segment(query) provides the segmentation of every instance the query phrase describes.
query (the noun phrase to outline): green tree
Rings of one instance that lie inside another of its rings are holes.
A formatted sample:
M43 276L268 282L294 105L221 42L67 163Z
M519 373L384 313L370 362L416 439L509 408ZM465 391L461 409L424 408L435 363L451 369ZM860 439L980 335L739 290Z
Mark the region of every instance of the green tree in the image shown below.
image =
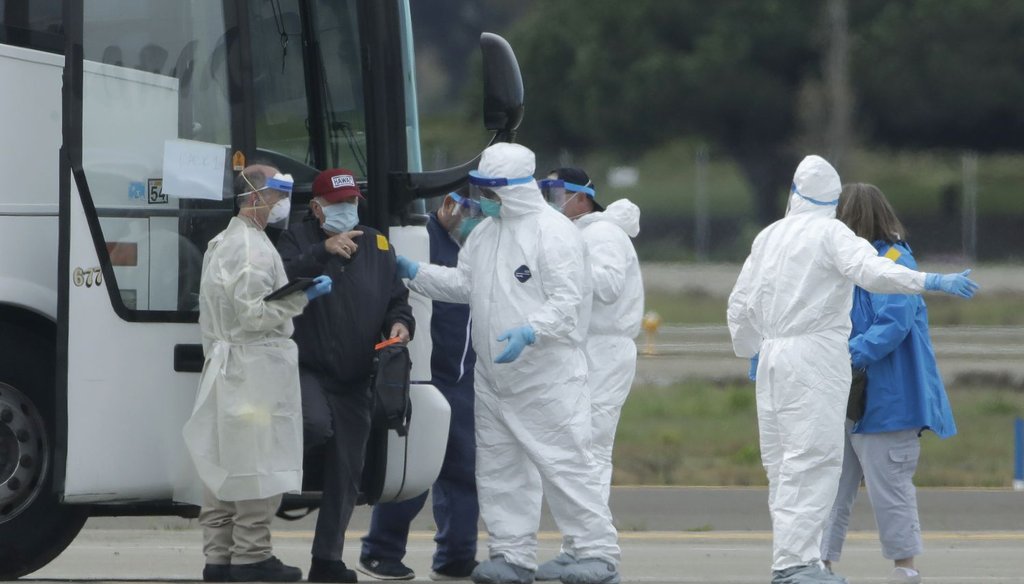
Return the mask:
M860 119L869 139L875 142L900 147L946 147L985 150L1021 150L1024 146L1024 76L1024 3L1008 0L918 0L903 2L874 1L854 4L851 17L855 31L851 58Z
M521 139L529 144L586 149L595 147L612 148L625 157L683 134L698 134L738 162L753 188L758 219L765 223L777 218L779 198L788 184L798 157L794 147L798 126L798 94L808 77L820 77L818 36L823 4L812 0L750 2L742 0L698 1L635 0L628 2L608 0L562 0L536 4L534 10L514 29L510 39L517 52L526 82L527 110Z

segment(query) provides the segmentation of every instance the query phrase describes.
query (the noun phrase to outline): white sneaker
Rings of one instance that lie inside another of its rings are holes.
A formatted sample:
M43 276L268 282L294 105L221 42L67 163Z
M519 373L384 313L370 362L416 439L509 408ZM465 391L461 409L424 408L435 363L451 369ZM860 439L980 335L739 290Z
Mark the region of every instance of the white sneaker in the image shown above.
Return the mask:
M887 584L920 584L922 581L920 573L913 569L902 567L895 567L886 580Z

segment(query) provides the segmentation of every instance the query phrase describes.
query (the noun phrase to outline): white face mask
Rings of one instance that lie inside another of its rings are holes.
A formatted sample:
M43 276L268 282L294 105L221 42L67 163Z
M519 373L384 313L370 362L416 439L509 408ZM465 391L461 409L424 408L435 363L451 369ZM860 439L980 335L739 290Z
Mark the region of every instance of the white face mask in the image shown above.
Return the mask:
M566 206L576 198L580 193L576 192L571 196L560 206L558 210L569 219L574 221L580 217L589 213L585 211L571 216L566 213Z
M290 197L285 197L274 204L269 213L267 219L267 224L271 225L284 222L289 218L291 209L290 202Z

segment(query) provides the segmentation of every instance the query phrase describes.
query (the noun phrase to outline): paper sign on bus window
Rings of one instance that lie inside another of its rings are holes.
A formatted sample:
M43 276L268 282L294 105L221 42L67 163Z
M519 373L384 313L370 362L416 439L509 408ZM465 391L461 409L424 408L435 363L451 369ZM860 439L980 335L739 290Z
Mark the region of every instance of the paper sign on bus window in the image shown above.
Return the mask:
M164 174L162 192L167 195L180 198L222 200L224 196L227 179L227 146L188 140L174 139L165 141L163 167Z

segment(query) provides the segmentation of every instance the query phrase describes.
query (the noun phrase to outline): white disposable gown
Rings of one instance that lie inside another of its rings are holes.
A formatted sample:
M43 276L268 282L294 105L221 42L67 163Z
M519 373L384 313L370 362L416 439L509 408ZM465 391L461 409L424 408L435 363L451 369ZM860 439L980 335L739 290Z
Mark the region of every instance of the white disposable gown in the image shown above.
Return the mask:
M456 269L422 263L409 288L436 300L471 304L473 345L478 357L475 370L476 475L481 514L489 532L490 557L503 556L508 562L529 569L536 569L536 535L539 525L542 487L560 531L575 542L574 547L581 558L598 558L617 566L620 552L607 503L601 494L590 449L590 413L586 385L587 368L579 322L586 305L584 251L579 231L572 222L546 204L535 182L495 188L501 199L500 221L489 217L474 229L460 252ZM486 176L515 178L534 175L535 165L533 152L516 144L498 144L485 149L478 170ZM507 344L496 339L503 331L528 324L535 330L536 342L526 347L515 361L503 365L493 362Z
M842 189L837 172L819 156L807 156L797 168L787 216L767 227L756 238L729 299L727 316L735 354L746 359L760 353L756 378L756 394L762 462L769 480L769 503L773 524L773 571L818 562L824 523L837 493L844 447L844 419L851 377L848 343L851 327L850 314L854 284L873 292L906 294L923 292L925 276L879 256L873 246L835 218L835 203Z
M226 229L211 240L204 258L200 290L200 321L205 360L193 413L183 430L187 447L201 480L219 500L230 501L261 499L282 493L301 491L303 450L301 402L296 345L290 338L294 330L291 318L301 313L308 302L303 292L268 302L263 297L288 282L282 260L265 233L245 218L234 217Z
M603 497L608 501L612 471L612 453L616 428L623 405L629 393L635 373L637 352L634 339L639 334L643 312L644 294L639 261L631 241L639 232L640 209L626 198L607 205L605 211L586 214L575 221L581 232L588 255L593 296L589 327L585 349L589 367L588 381L591 403L592 450L599 468Z

